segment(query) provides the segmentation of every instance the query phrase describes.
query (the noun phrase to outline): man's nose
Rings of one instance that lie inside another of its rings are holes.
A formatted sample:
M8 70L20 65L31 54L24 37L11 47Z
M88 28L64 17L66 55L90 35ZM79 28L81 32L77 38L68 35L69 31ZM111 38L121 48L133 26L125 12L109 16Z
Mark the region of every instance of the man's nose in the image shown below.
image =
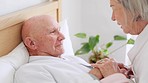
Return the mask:
M65 38L65 37L60 31L59 33L59 40L64 40Z

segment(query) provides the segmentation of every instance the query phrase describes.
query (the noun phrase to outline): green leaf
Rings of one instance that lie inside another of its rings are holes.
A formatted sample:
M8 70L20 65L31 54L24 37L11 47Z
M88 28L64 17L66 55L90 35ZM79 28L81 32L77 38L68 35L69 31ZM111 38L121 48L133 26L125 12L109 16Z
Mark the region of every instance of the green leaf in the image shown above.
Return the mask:
M108 55L109 53L107 49L104 49L103 52L104 55Z
M95 35L97 36L93 36L89 37L89 45L91 50L93 50L95 46L99 43L99 35Z
M106 44L106 48L108 48L112 46L113 42L110 42Z
M89 42L84 42L80 44L83 45Z
M135 42L136 41L130 38L127 42L127 44L134 44Z
M79 33L75 34L76 37L81 38L86 38L86 33Z
M76 51L75 55L78 55L85 54L89 52L90 52L90 48L88 43L87 43L83 45L80 49Z
M115 35L114 38L114 40L127 40L127 38L123 36L117 35Z

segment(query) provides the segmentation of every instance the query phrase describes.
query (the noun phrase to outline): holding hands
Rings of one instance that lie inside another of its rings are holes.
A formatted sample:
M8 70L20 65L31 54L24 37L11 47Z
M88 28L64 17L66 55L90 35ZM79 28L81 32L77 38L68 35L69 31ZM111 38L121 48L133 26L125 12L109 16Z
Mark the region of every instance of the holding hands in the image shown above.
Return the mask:
M97 62L96 64L92 64L92 67L94 67L89 73L93 74L94 75L100 79L102 79L104 76L104 78L108 76L116 73L120 73L124 74L128 79L132 73L133 74L131 70L131 69L126 68L124 65L125 64L119 63L118 63L114 60L110 58L106 58L104 59L103 59ZM95 71L99 72L100 73L95 73Z
M112 59L107 58L103 59L97 62L98 63L91 65L95 68L98 68L103 76L103 77L107 77L108 76L116 73L120 73L120 69L118 65L118 63L117 63Z

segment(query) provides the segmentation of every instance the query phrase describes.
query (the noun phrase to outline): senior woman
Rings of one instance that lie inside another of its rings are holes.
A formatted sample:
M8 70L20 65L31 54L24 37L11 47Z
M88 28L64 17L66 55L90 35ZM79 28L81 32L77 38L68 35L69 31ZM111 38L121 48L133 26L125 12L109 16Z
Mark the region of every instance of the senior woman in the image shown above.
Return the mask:
M148 83L148 64L147 66L148 60L148 22L148 0L110 0L110 8L111 6L113 11L112 15L112 19L113 21L117 21L117 24L121 25L121 27L125 33L135 35L139 35L136 40L134 47L132 48L128 54L129 57L131 61L132 65L131 67L134 74L135 82L138 83ZM105 59L104 61L93 66L99 68L101 72L104 77L105 78L101 80L102 82L103 83L131 83L131 79L130 81L123 73L119 67L116 62L110 59Z

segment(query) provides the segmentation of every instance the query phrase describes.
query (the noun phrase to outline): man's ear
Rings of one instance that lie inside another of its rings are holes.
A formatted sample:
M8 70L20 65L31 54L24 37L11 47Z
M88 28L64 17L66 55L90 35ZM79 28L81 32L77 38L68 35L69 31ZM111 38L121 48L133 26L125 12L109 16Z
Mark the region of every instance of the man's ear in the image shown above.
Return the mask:
M24 42L26 46L30 49L34 50L37 49L36 43L35 43L34 39L30 37L26 37Z

